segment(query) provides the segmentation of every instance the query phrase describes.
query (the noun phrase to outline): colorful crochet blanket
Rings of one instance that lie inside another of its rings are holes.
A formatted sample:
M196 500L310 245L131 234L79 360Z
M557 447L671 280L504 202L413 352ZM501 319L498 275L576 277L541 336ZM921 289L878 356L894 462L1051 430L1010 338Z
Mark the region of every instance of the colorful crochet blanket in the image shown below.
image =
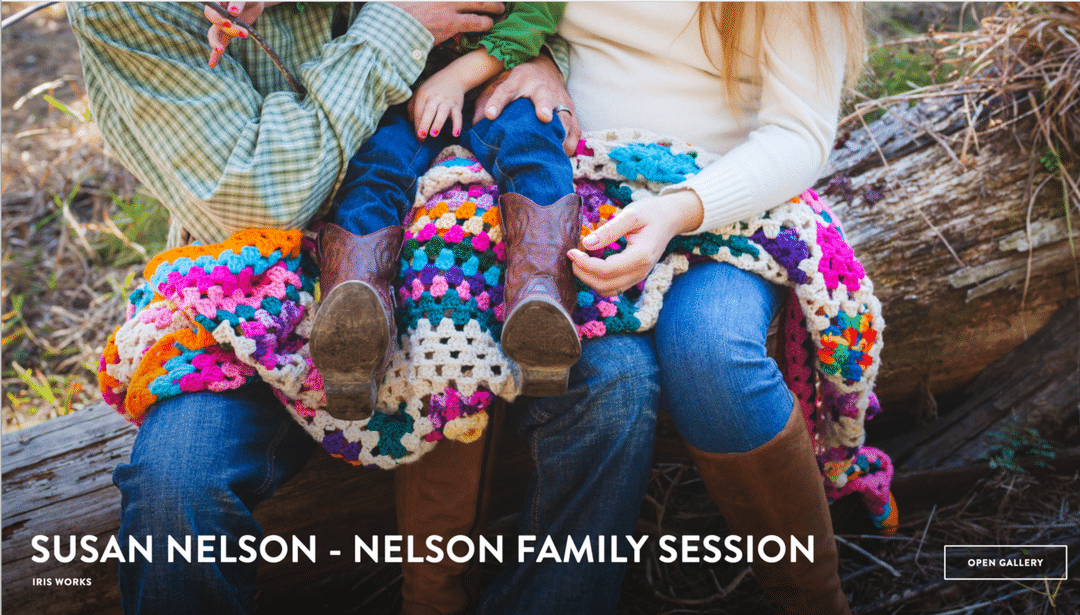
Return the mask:
M310 238L299 231L247 230L217 245L177 247L154 258L145 269L145 284L130 294L127 321L112 334L101 362L99 382L104 398L126 418L138 424L154 402L187 392L231 390L259 378L269 383L296 420L333 455L357 465L388 468L415 460L445 438L467 442L478 438L488 422L487 409L496 397L512 401L520 391L520 372L497 345L501 330L505 254L494 180L465 149L449 147L419 183L416 205L405 221L406 233L398 281L399 346L378 397L379 408L369 420L338 421L323 410L322 381L308 354L307 337L317 302L317 267L308 254ZM653 327L672 279L698 258L727 262L792 289L782 319L776 355L787 382L801 402L831 500L858 491L879 527L895 526L896 512L888 490L893 468L885 453L864 445L863 423L880 410L872 389L880 364L882 317L872 285L844 239L841 223L812 190L753 219L699 235L676 237L648 279L618 297L603 297L580 282L575 319L582 339ZM583 197L583 236L591 233L629 202L651 196L701 170L716 157L676 140L632 130L586 134L573 160L577 192ZM624 248L622 240L592 253L606 256Z

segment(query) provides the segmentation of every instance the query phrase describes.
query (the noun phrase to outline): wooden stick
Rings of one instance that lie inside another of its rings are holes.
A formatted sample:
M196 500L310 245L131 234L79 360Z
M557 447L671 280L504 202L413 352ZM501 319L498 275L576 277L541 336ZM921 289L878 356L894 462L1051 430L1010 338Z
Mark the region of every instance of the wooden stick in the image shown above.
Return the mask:
M860 553L887 570L895 577L899 578L901 575L895 568L858 546L845 539L840 536L834 536L836 541L845 545Z
M222 17L247 30L252 40L265 51L274 64L282 73L289 85L298 93L302 96L306 96L306 90L293 75L284 64L280 58L251 25L229 14L228 11L219 4L215 2L203 2L203 4L221 15Z

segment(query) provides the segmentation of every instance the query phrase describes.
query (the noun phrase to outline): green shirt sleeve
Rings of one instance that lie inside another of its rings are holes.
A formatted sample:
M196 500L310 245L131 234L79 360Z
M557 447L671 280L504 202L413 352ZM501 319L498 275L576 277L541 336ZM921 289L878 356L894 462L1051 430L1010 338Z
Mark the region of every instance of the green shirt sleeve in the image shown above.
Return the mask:
M515 2L506 17L494 25L491 31L478 42L487 50L489 55L503 62L505 68L509 69L537 57L547 38L555 34L565 8L565 2Z
M254 25L308 91L303 97L291 90L275 67L253 41L234 38L216 69L208 68L207 23L200 5L128 2L68 5L68 16L78 40L93 117L112 154L131 171L166 205L176 222L202 243L217 242L246 227L300 228L325 211L352 155L374 131L388 105L405 101L431 47L432 35L418 22L396 6L372 2L350 15L351 24L344 36L329 38L335 6L312 3L301 13L285 5L268 9Z

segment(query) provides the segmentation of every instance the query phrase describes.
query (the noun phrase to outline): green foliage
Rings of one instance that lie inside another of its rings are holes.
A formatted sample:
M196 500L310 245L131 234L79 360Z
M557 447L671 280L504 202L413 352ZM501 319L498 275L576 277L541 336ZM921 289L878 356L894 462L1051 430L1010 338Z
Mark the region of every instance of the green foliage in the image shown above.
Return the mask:
M987 436L993 440L985 455L991 468L999 468L1020 473L1025 473L1025 469L1016 462L1019 457L1038 457L1053 458L1055 454L1052 445L1042 438L1037 429L1029 428L1020 428L1011 424L1003 433L995 432L988 432ZM1036 459L1033 464L1040 467L1046 467L1042 459Z
M13 361L10 365L12 369L29 391L21 392L17 395L7 391L6 396L15 410L28 405L26 412L31 415L36 413L42 406L42 402L54 408L58 416L70 413L72 401L82 388L81 384L75 381L76 375L63 376L55 375L46 376L40 369L36 369L32 372Z
M1053 174L1058 172L1061 168L1062 163L1061 160L1053 150L1048 149L1040 156L1040 162L1046 170L1048 172Z
M113 194L112 200L119 211L112 219L116 227L112 233L103 235L103 243L99 251L103 261L117 267L144 262L165 248L169 217L167 211L159 201L144 194L138 193L129 201L125 201Z
M68 115L81 123L88 123L92 121L91 112L90 114L89 108L81 117L77 115L59 100L50 95L44 95L43 98L51 106Z

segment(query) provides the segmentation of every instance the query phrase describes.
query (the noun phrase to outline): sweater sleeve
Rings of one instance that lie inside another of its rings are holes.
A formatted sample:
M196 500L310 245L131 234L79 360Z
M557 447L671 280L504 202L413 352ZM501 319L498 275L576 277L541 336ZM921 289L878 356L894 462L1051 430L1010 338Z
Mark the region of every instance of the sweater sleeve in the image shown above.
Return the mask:
M805 191L817 179L830 153L835 137L845 64L846 42L841 14L835 7L823 3L817 5L819 34L809 25L812 21L805 6L767 4L762 42L765 63L757 128L749 133L747 140L693 177L662 192L689 189L696 191L704 206L703 222L693 233L701 233L753 217ZM814 53L814 38L821 38L821 51Z
M565 3L551 2L515 2L504 20L496 23L490 32L478 42L485 48L490 56L503 62L504 68L509 69L535 58L539 53L547 38L555 34L565 8Z

